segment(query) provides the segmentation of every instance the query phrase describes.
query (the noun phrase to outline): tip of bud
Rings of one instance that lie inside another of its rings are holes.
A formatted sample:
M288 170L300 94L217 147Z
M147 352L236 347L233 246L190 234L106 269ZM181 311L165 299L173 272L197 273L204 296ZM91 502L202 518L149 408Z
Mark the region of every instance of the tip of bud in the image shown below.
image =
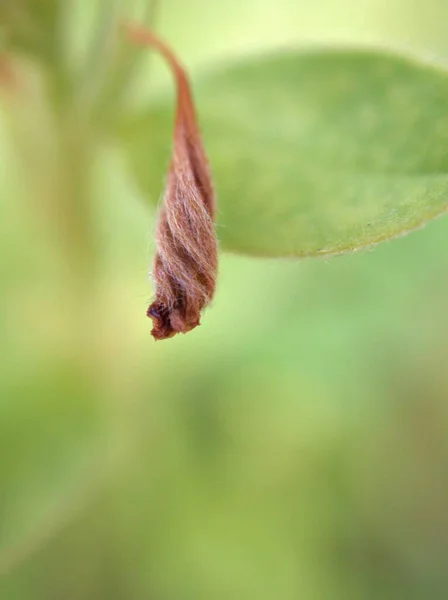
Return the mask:
M156 301L150 305L147 311L147 316L153 320L153 327L151 334L156 341L170 338L179 333L186 333L200 325L200 317L198 312L188 313L183 305L176 306L170 309L166 307L161 301Z

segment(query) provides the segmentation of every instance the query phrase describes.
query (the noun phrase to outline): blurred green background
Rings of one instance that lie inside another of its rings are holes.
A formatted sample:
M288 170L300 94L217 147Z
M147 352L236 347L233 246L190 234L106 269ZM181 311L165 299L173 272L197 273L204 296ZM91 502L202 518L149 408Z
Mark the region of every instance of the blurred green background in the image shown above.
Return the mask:
M327 260L285 261L222 255L218 293L199 330L155 345L144 311L152 294L147 274L153 252L154 215L130 178L118 145L104 143L96 155L92 186L87 193L82 177L90 149L74 144L61 159L48 132L68 127L40 101L38 76L29 101L19 106L3 93L0 134L0 599L14 600L363 599L444 599L448 597L448 274L448 219L443 218L410 235L359 254ZM447 0L277 0L161 0L154 17L156 28L170 41L194 74L215 61L272 47L338 41L380 43L448 61ZM104 7L141 15L145 2L70 1L61 50L68 53L75 69L85 61L86 40L94 38ZM133 103L143 103L152 86L169 79L162 65L153 60L142 63ZM52 2L28 2L38 13Z

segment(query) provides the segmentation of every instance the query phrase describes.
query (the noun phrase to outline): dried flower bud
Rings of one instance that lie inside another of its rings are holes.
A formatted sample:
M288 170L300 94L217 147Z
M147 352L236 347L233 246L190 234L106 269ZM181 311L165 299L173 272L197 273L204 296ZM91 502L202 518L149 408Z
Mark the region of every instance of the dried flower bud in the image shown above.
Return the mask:
M127 29L133 41L145 45L149 45L159 50L169 63L175 77L177 88L177 102L173 153L167 180L165 194L157 231L157 251L153 272L156 289L155 299L146 312L153 321L152 335L157 340L168 338L178 333L186 333L200 324L201 310L210 303L215 289L217 266L217 242L214 228L215 198L208 162L197 123L193 101L188 80L184 70L168 47L151 32L143 28L132 26Z

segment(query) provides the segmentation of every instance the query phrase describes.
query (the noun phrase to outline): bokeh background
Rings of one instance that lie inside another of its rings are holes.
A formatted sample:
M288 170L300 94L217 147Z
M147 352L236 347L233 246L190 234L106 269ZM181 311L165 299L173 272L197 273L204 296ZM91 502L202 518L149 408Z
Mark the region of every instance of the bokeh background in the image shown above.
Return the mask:
M52 137L71 124L55 118L40 95L37 76L29 102L17 102L3 91L0 130L0 594L1 600L223 600L446 599L448 588L448 218L442 218L407 236L353 256L298 262L222 255L218 292L199 329L186 336L155 344L144 312L151 295L148 271L153 251L154 211L135 188L118 143L102 143L92 159L93 142L73 143L61 157ZM272 47L307 43L374 42L448 61L446 0L226 0L161 0L153 16L157 30L169 39L194 75L216 61ZM107 2L72 0L61 44L80 69ZM131 102L143 104L152 86L163 85L169 77L158 60L142 63ZM94 160L94 180L87 191L82 172ZM118 9L138 15L144 5L127 1ZM39 14L46 2L28 2Z

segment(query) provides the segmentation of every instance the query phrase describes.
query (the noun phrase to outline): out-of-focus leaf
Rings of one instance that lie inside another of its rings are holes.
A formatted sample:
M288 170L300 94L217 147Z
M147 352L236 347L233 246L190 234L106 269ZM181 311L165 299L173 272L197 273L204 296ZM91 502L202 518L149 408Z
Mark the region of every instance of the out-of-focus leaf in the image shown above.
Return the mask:
M106 469L107 441L111 427L103 407L100 377L92 365L93 327L84 325L90 313L87 309L81 311L79 301L75 300L75 286L70 284L72 274L65 261L64 250L58 245L37 183L32 188L34 193L26 194L27 185L36 180L27 161L25 169L18 159L17 145L11 143L12 115L7 119L2 112L0 116L0 187L3 191L0 202L0 529L0 577L34 552L61 528L100 485ZM41 169L43 179L48 172L50 145L39 129L28 128L31 144L19 147L31 149L38 146L46 158L36 164L36 170ZM36 120L45 123L42 112L35 108ZM82 324L90 331L84 340ZM23 127L29 124L22 110ZM60 257L64 266L61 270L56 263ZM90 302L85 296L83 302L90 307Z
M219 235L224 249L256 255L301 257L346 252L402 234L445 212L448 206L448 73L439 66L373 49L318 49L291 53L277 53L236 63L195 81L198 108L217 187L219 202ZM124 132L126 151L131 165L143 190L153 202L158 200L169 158L173 110L165 99L134 119Z
M77 385L75 369L65 366L57 372L49 370L38 378L25 372L20 383L12 377L1 389L0 460L1 490L0 501L0 573L4 572L40 547L66 520L83 503L84 499L97 484L98 448L94 439L102 429L97 409L91 397L83 393L83 385Z
M60 14L60 3L56 0L5 0L0 6L1 25L5 28L7 45L11 48L46 61L54 62L58 51L58 32L57 28Z

